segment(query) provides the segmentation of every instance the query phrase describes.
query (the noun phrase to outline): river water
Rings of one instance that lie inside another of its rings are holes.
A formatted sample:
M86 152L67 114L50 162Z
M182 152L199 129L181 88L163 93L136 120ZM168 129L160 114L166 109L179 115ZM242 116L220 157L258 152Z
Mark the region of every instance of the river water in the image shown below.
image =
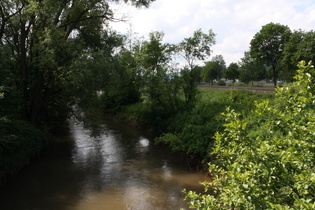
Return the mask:
M134 210L169 209L188 209L182 190L184 189L202 192L203 188L198 182L207 179L203 173L188 171L183 159L171 152L165 146L153 144L152 140L142 132L124 125L114 120L107 120L96 126L90 126L73 118L70 123L68 135L57 138L43 153L40 158L35 160L19 174L8 181L5 185L0 188L0 209L5 210L107 210L115 210L130 209Z

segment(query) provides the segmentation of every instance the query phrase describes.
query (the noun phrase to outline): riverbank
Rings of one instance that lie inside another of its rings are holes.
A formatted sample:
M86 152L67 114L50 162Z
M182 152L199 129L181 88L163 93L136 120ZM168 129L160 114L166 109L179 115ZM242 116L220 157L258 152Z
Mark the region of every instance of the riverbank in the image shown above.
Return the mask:
M142 126L151 130L159 137L154 139L156 143L162 143L167 145L174 151L184 154L186 157L187 165L193 169L200 169L212 159L210 154L214 140L214 134L223 130L224 118L221 113L225 111L226 107L230 107L241 113L246 113L251 111L255 106L255 102L260 100L274 97L273 94L266 94L241 90L228 90L206 89L199 89L199 93L196 102L190 107L176 111L178 112L171 112L160 107L155 107L150 103L138 103L126 106L120 109L116 114L117 117L125 121L132 126Z
M191 171L185 168L185 162L177 154L172 152L165 145L155 145L152 139L140 130L135 129L112 117L106 118L99 115L104 120L90 122L88 118L83 121L73 117L69 120L68 131L65 135L61 135L51 141L48 147L41 152L40 156L18 174L9 179L0 189L0 203L1 209L9 210L24 209L37 209L54 210L58 209L79 210L102 209L137 209L141 210L154 209L188 209L187 202L183 200L186 194L182 193L183 188L203 193L203 186L199 182L210 181L202 172ZM83 112L81 116L88 113Z
M16 174L27 165L30 163L31 159L39 155L41 151L48 143L48 138L46 134L28 123L23 121L15 120L11 120L2 118L0 122L0 181L0 186L11 176Z

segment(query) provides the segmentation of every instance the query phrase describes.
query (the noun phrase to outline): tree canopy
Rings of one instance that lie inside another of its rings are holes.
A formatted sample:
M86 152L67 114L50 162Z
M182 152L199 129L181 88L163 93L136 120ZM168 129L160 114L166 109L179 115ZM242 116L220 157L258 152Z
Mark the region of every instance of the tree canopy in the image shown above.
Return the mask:
M293 31L289 41L286 45L284 49L283 56L283 58L281 62L282 72L280 72L282 77L287 81L291 82L295 73L295 71L296 63L301 60L310 61L314 61L315 57L314 58L315 53L314 48L315 50L315 42L314 40L315 36L315 32L313 31L308 31L308 32L300 30Z
M178 53L186 60L191 71L196 64L194 63L199 60L203 60L210 55L212 51L211 48L212 45L215 44L215 35L212 30L209 30L208 33L203 33L201 29L197 29L194 33L192 37L186 38L181 42L179 44L177 48Z
M270 23L263 26L259 32L255 34L254 38L250 41L250 52L252 57L261 60L266 65L271 67L272 71L272 76L274 84L276 87L278 76L278 64L281 60L286 43L290 40L291 31L289 27L281 24Z
M238 80L239 76L239 67L237 63L233 63L233 61L228 67L225 72L225 78L227 79L231 79L233 83L234 84L237 78Z
M40 125L43 120L57 121L65 117L69 111L68 109L76 89L73 85L77 84L73 76L80 75L72 73L73 67L78 68L77 61L81 59L95 57L95 51L103 51L107 58L113 57L115 48L119 42L117 38L113 38L115 34L108 33L107 23L116 18L110 7L109 1L97 0L88 1L84 0L69 1L59 0L48 0L44 1L34 0L27 1L13 0L2 0L0 4L0 73L5 76L0 78L0 85L5 87L5 98L1 102L4 106L14 108L14 113L7 110L7 115L18 115L36 125ZM111 1L127 3L138 7L143 6L147 7L153 0L125 0L123 1Z
M226 67L226 65L222 55L215 55L211 60L211 61L206 62L204 67L203 68L201 73L204 81L210 81L212 84L214 80L218 81L224 74Z
M264 66L260 60L258 59L254 59L250 54L248 51L244 53L244 56L239 63L240 68L240 80L245 83L247 84L250 82L256 81L259 80L266 79L266 70Z

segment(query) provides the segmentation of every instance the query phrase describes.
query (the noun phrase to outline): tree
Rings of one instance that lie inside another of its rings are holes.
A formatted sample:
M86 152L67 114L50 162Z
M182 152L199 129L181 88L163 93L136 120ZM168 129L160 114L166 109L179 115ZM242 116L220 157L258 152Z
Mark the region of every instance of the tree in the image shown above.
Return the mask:
M200 28L194 32L193 37L186 38L181 42L177 45L177 51L182 58L187 61L188 67L185 71L182 72L186 79L185 81L184 88L186 102L189 103L193 101L196 93L196 84L194 79L195 77L193 69L196 65L195 62L199 60L203 60L210 56L211 52L211 47L215 42L215 34L210 29L207 34L202 32ZM187 69L190 72L186 72Z
M113 12L110 8L109 1L97 0L78 0L74 1L50 0L43 1L35 0L24 1L16 0L3 0L0 4L0 44L1 50L9 54L0 53L1 58L6 58L0 61L0 66L6 66L1 71L5 72L6 79L0 79L0 85L6 86L11 92L5 94L6 101L14 101L15 113L19 112L22 117L35 125L40 125L43 119L51 121L63 119L67 115L73 98L71 75L71 68L74 62L85 56L91 55L93 51L98 50L104 47L103 34L107 23L115 19ZM154 0L126 0L123 2L138 6L146 6ZM11 107L6 110L10 112Z
M167 65L171 58L170 55L171 51L170 49L170 45L161 43L164 36L164 34L160 32L153 32L149 34L149 40L142 43L136 57L138 65L137 66L140 70L141 74L143 78L144 86L144 93L148 96L150 101L155 102L161 105L166 101L162 98L165 96L164 82L167 75Z
M282 58L285 46L289 40L291 32L288 26L272 23L270 23L264 26L263 26L261 30L254 36L250 43L250 52L252 57L256 59L261 60L266 66L271 66L272 74L272 78L275 86L277 85L278 73L277 69L278 65Z
M72 63L70 73L71 77L70 80L73 85L72 93L80 99L80 102L87 103L91 102L94 95L95 97L99 91L102 91L104 98L107 97L106 106L104 103L104 108L107 108L115 102L119 105L127 103L130 98L125 95L129 92L125 90L132 90L134 87L127 82L130 78L126 70L122 68L119 64L121 61L119 56L113 54L114 51L122 46L124 37L110 30L101 32L101 38L98 47L91 50L86 50L86 53L81 55L81 58Z
M239 67L237 63L233 63L233 61L228 67L225 72L225 78L227 79L231 79L233 82L233 86L234 84L237 78L238 80L239 76Z
M224 59L222 55L217 55L213 57L211 61L214 63L213 70L213 71L217 72L215 73L217 77L216 78L217 81L219 81L223 76L226 69L226 64Z
M210 61L208 62L206 62L201 71L201 77L204 82L207 82L213 84L213 81L216 77L215 72L210 70L212 70L212 68L211 68L213 63Z
M314 61L315 57L315 40L314 42L315 36L315 32L313 31L306 32L301 30L297 30L292 33L292 34L289 41L284 48L283 57L281 64L283 67L283 69L281 73L282 78L283 78L287 81L293 81L293 76L295 75L296 71L295 72L296 63L301 60L310 61Z
M189 69L191 70L195 66L195 62L199 60L203 60L211 54L211 48L210 48L214 43L215 45L215 35L212 31L211 28L208 32L208 34L203 33L200 28L194 32L194 33L192 37L186 38L181 42L179 44L177 50L180 55L183 58L187 61Z
M213 181L203 183L210 194L201 195L194 192L186 192L191 207L199 209L315 209L315 182L314 163L315 159L314 132L315 113L314 109L315 101L315 86L314 82L315 70L314 66L309 63L302 61L292 86L277 88L276 103L271 103L267 100L256 104L256 108L247 116L242 116L228 108L224 115L226 119L225 131L216 134L213 154L218 158L210 164L209 171L213 177Z
M240 68L240 80L243 82L248 84L251 81L253 86L253 81L264 79L266 78L266 70L264 66L256 59L252 58L249 52L245 52L243 58L241 58L241 62L239 64Z
M203 69L202 71L203 79L208 81L210 80L213 85L213 81L215 80L219 81L222 77L226 68L226 65L222 55L215 55L211 60L211 61L206 62L206 64Z
M194 71L195 71L194 75L195 73L195 78L194 79L197 84L200 84L201 83L202 75L201 77L202 67L200 66L195 66L193 70Z

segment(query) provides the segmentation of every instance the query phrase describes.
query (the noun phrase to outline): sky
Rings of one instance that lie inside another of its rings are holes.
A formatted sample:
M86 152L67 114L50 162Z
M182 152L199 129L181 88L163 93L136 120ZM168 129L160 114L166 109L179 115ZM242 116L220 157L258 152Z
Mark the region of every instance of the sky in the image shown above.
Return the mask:
M306 31L315 30L315 0L156 0L146 9L136 9L116 4L114 9L118 18L124 16L128 21L122 22L111 23L112 28L122 33L126 33L130 29L140 37L142 36L147 37L149 33L155 31L164 32L164 37L163 42L176 44L180 42L185 38L192 37L194 31L200 28L203 32L207 32L210 28L216 35L216 44L212 46L212 52L210 59L216 55L222 55L227 65L233 62L239 62L244 55L244 52L249 50L250 42L256 33L260 31L263 26L271 22L286 25L292 30L296 30L301 29Z

